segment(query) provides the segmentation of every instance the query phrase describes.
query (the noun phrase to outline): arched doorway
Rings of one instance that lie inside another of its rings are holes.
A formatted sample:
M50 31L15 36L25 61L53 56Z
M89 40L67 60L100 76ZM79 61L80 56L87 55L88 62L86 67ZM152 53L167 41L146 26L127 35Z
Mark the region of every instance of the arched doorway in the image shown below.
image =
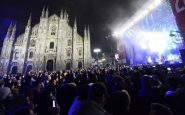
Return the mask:
M46 70L52 72L50 71L54 71L53 70L54 61L52 60L48 60L47 63Z
M66 64L66 69L70 69L71 68L71 64L69 63Z
M17 74L18 69L17 66L13 66L12 69L11 74Z
M82 68L82 62L78 62L78 67L79 69Z
M32 70L32 65L28 65L26 70L26 74Z

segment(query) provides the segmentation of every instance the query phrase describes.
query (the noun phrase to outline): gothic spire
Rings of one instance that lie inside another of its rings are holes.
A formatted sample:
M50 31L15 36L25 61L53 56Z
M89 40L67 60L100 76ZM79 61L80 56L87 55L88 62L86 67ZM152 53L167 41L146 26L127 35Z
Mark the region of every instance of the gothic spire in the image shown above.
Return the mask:
M13 40L15 39L16 29L16 22L13 28L12 33L10 39Z
M90 39L90 28L88 24L87 31L87 38Z
M46 18L48 18L49 14L49 10L47 5L46 13L45 17L46 15Z
M63 19L64 17L63 8L60 13L60 18Z
M67 12L66 13L66 18L68 22L69 20L69 16Z
M84 31L84 39L87 39L87 31L86 26L85 24Z
M12 26L12 20L7 31L6 37L4 38L9 38L11 34Z
M45 12L45 4L42 11L42 13L41 17L44 18Z
M32 14L30 12L29 20L28 18L27 26L31 26L31 18Z
M67 13L65 8L64 11L64 19L67 19Z
M77 29L77 25L76 18L75 16L74 23L74 29Z

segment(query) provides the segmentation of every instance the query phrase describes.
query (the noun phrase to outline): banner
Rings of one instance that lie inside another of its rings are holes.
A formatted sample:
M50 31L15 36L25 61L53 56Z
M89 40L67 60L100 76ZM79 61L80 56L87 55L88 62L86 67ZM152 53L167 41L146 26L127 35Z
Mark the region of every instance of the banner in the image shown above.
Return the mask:
M174 14L176 21L177 25L182 36L184 40L184 44L185 42L185 0L169 0L172 8L172 10Z

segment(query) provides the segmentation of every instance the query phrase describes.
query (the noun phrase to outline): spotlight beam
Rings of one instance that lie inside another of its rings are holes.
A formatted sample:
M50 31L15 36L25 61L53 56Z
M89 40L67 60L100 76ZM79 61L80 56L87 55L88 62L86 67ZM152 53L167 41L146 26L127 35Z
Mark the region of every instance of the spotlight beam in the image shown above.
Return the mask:
M131 19L124 24L123 25L121 28L122 29L119 29L114 32L113 31L113 36L118 37L125 33L125 32L139 21L142 19L152 11L157 8L157 7L161 5L162 1L163 0L151 0L147 2L141 9L142 10L140 10L132 17L131 18Z

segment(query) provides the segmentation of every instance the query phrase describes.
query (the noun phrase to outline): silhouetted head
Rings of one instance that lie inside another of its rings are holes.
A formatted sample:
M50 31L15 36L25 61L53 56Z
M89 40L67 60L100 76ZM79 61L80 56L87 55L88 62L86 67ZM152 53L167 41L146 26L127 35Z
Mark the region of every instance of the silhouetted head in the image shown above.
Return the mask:
M170 88L170 89L175 90L176 90L176 89L178 86L178 79L174 77L169 77L167 80L168 84Z
M86 100L88 96L88 90L89 86L86 84L81 84L83 85L78 85L77 88L77 94L80 100Z
M111 109L113 114L116 115L122 115L126 113L129 109L130 105L130 97L127 91L125 90L121 91L118 91L112 94L111 101Z
M171 109L166 106L158 103L152 103L151 106L150 114L148 115L173 115L172 111L170 110Z
M101 105L104 105L106 100L106 97L108 97L108 94L106 86L102 83L95 83L91 85L89 89L89 93L88 96L90 100L90 101L94 101Z
M0 86L1 88L4 84L4 80L2 79L0 79Z
M115 90L123 90L125 85L125 79L119 76L114 76L114 87L113 85L114 89Z

